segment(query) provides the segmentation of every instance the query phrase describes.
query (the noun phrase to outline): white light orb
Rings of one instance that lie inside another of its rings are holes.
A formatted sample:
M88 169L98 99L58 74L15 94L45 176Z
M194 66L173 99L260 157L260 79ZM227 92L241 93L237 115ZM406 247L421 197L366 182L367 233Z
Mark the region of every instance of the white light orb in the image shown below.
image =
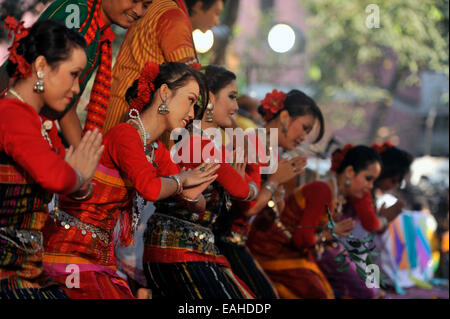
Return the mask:
M288 25L284 24L276 24L270 31L268 37L268 42L272 50L278 53L283 53L287 52L292 49L295 43L296 37L293 28Z
M195 47L197 52L202 53L202 54L207 52L213 47L214 41L214 36L213 31L209 30L205 33L204 33L198 29L196 29L193 33L193 38Z

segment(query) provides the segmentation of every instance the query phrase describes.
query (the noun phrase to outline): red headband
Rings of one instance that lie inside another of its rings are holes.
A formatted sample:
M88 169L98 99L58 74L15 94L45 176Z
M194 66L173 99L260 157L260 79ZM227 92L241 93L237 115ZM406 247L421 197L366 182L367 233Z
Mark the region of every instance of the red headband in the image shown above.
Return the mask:
M346 144L343 149L340 150L336 152L335 153L332 158L332 164L331 171L336 172L337 172L339 168L344 160L348 151L355 147L351 144Z
M151 98L151 94L155 89L154 82L160 71L159 69L159 65L155 63L151 62L147 62L142 71L138 81L138 94L137 98L133 99L130 104L131 108L135 108L140 112L142 111L143 107L149 103Z
M284 102L286 98L286 94L282 91L278 91L275 89L270 93L266 94L265 99L261 101L261 104L263 108L264 118L265 121L270 121L278 112L284 108Z
M13 63L17 65L16 70L12 78L26 78L31 76L31 65L27 62L23 56L17 53L17 49L20 44L20 40L26 37L29 33L29 29L24 27L24 21L17 22L15 18L9 15L5 20L5 29L9 30L8 35L8 39L9 41L14 33L14 39L11 45L8 49L9 53L9 60Z
M375 143L370 147L372 148L378 152L380 154L384 153L387 149L394 147L394 145L389 141L385 141L383 145L382 145Z

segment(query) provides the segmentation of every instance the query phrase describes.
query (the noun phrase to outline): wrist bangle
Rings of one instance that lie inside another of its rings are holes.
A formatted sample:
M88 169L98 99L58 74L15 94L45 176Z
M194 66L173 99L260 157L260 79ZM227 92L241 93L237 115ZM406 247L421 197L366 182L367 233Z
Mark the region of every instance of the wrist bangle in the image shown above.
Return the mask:
M82 174L76 169L74 169L77 175L77 177L78 185L79 185L77 189L78 191L84 184L84 178Z
M273 197L276 192L277 188L275 184L272 182L267 182L264 184L264 188L268 189L271 192L272 196Z
M380 230L384 229L388 226L389 222L387 218L383 216L379 216L379 219L383 224L381 228L380 226Z
M78 196L79 191L75 192L74 194L70 194L69 197L75 200L80 201L84 201L89 200L93 193L93 185L94 184L90 183L87 190L86 190L85 194Z
M201 194L196 197L198 198L194 199L191 199L185 196L181 193L180 196L184 201L191 203L198 203L200 199L201 195Z
M258 188L256 184L257 183L251 182L249 184L249 194L246 200L247 201L252 201L256 199L258 195ZM252 191L253 189L253 193L252 195Z
M177 189L175 194L178 195L183 191L183 187L179 175L172 175L167 177L170 178L174 180L175 182L176 180L177 185Z

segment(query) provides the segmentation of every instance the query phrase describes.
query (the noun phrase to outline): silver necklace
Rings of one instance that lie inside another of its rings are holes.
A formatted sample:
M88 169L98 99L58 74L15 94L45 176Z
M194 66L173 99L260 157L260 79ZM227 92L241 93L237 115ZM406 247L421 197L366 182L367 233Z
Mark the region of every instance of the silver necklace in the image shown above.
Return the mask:
M10 88L10 90L9 88L7 92L8 94L11 93L13 95L22 102L25 103L24 99L23 99L19 93L14 90L15 89Z

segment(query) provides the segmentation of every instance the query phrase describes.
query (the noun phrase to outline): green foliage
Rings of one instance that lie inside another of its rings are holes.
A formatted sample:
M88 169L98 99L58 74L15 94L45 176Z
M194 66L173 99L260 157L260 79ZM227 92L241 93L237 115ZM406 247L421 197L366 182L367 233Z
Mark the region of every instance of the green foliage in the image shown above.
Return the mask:
M352 92L350 96L341 96L337 98L364 101L382 101L392 96L398 83L394 83L393 87L386 87L381 84L380 77L374 70L394 68L395 77L404 81L402 85L416 84L419 79L418 75L421 70L432 70L448 74L449 60L448 12L449 0L394 0L378 2L380 17L380 28L367 28L366 21L372 12L366 12L366 8L373 1L325 0L301 0L301 4L309 10L308 20L309 54L312 58L308 73L310 80L318 87L321 98L336 98L336 92Z

